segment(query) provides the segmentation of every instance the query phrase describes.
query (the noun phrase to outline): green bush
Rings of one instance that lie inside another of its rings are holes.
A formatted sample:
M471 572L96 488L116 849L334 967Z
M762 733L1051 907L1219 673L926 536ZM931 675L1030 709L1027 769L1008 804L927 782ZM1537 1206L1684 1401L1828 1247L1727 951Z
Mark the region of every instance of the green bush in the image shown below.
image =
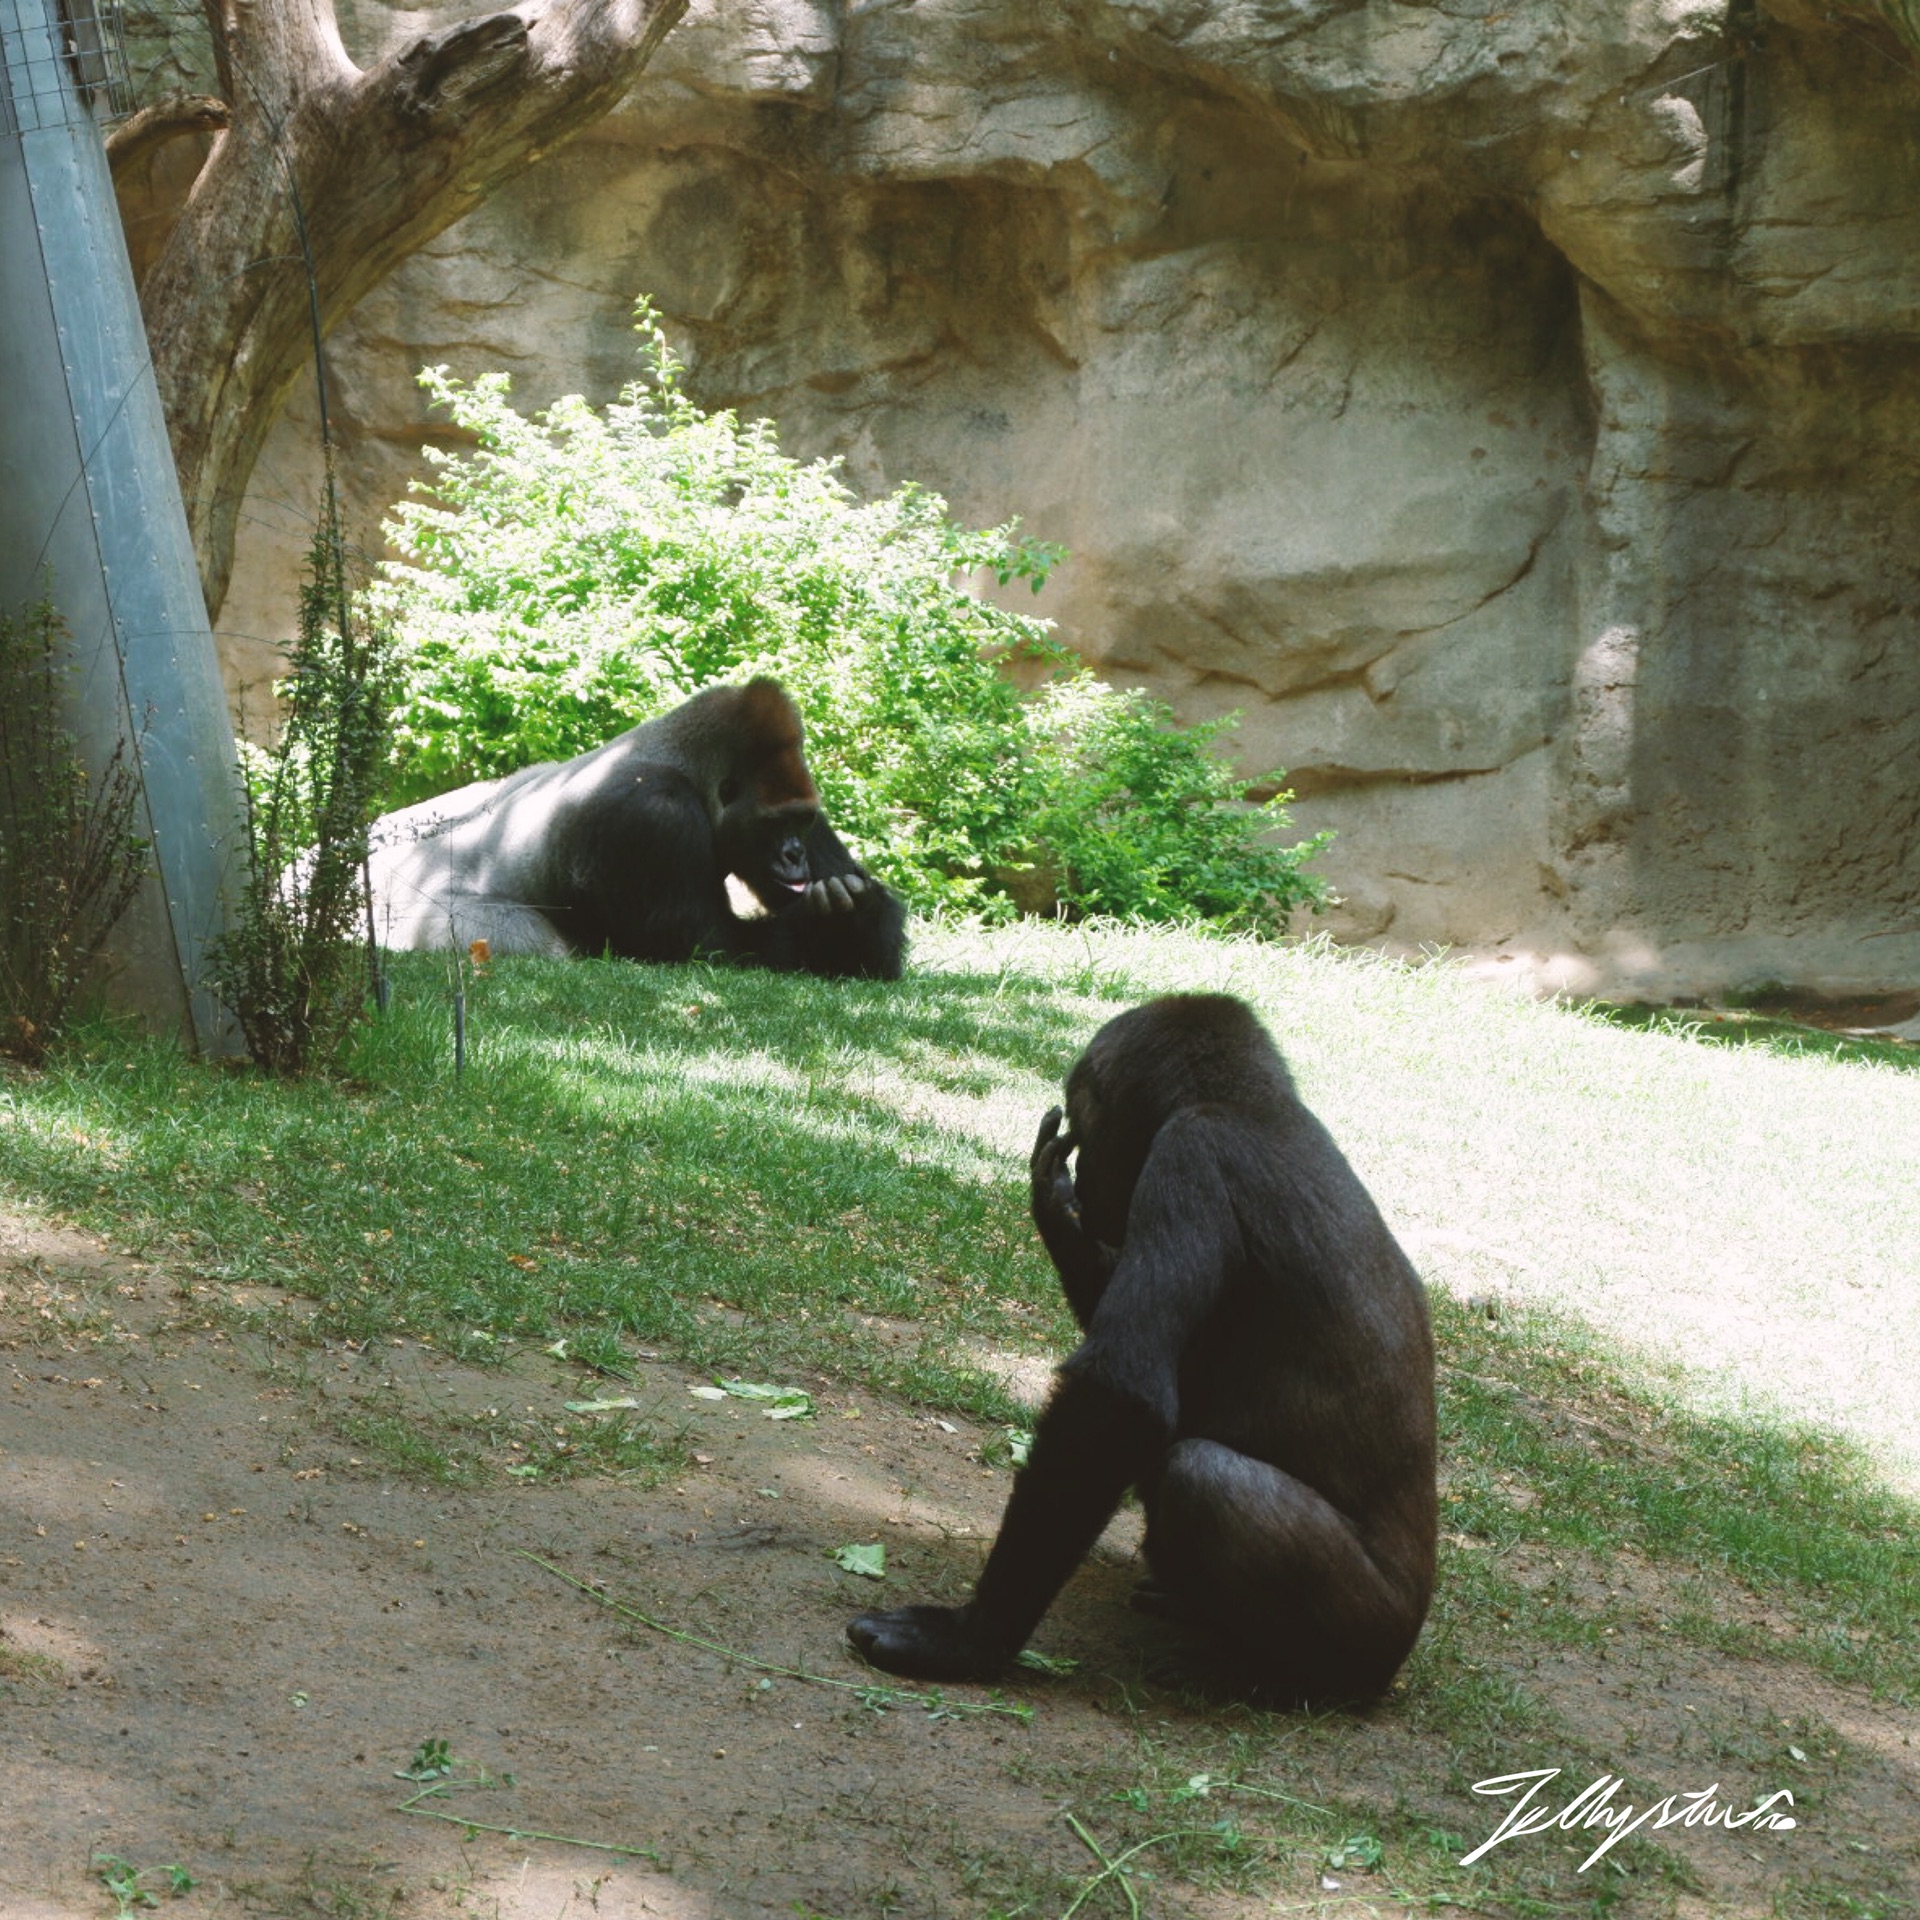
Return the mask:
M1154 921L1201 919L1245 930L1273 931L1276 909L1322 903L1328 891L1324 882L1301 868L1333 838L1326 832L1291 847L1261 836L1287 827L1289 792L1279 789L1257 806L1243 803L1246 782L1210 746L1235 724L1235 716L1178 729L1164 703L1138 691L1116 691L1083 674L1051 683L1027 709L1041 777L1030 831L1058 891L1080 913Z
M639 307L642 375L602 412L576 395L531 418L514 412L504 374L465 383L429 368L421 384L477 445L469 452L428 451L438 471L386 528L402 557L386 567L380 602L401 638L404 682L396 713L391 792L396 804L593 747L710 682L765 671L787 684L807 720L810 760L836 826L916 905L1011 913L1015 896L1070 911L1272 924L1274 910L1323 897L1324 884L1301 870L1321 842L1282 850L1261 837L1286 821L1280 800L1243 807L1240 780L1206 748L1230 721L1181 734L1162 704L1107 688L1070 664L1044 622L968 593L969 576L1042 586L1062 552L1007 525L975 532L954 524L939 496L913 486L863 504L842 481L837 461L796 462L781 452L772 426L697 408L650 307ZM1018 658L1050 665L1056 678L1026 696L1001 669Z
M286 1078L331 1065L361 1016L368 980L369 933L364 879L370 821L388 744L388 712L393 690L392 635L353 592L329 480L327 502L301 584L298 631L278 693L282 722L274 745L244 754L250 856L233 928L216 942L211 957L213 987L238 1020L256 1066Z
M83 982L146 875L150 847L137 832L142 799L136 757L123 737L91 776L64 721L73 668L66 622L49 597L15 614L0 612L0 1052L37 1066L63 1031Z

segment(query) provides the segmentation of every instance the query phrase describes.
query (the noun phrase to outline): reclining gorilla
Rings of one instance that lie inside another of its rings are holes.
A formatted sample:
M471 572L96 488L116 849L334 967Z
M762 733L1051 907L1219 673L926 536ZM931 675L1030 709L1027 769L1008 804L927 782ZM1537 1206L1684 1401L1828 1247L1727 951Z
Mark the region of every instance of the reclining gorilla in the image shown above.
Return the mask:
M929 1679L987 1678L1019 1650L1132 1484L1144 1505L1149 1578L1135 1604L1176 1619L1235 1680L1282 1701L1340 1702L1382 1692L1417 1640L1433 1587L1436 1528L1434 1359L1422 1284L1338 1147L1298 1098L1281 1057L1249 1008L1229 996L1182 994L1122 1013L1098 1032L1066 1082L1066 1132L1057 1107L1044 1117L1031 1161L1033 1217L1086 1339L1064 1363L971 1601L956 1609L917 1605L855 1618L848 1636L870 1662L892 1673Z
M388 814L374 824L369 866L376 934L386 946L454 950L482 937L499 953L610 954L640 961L681 962L704 950L787 971L896 980L903 970L905 912L898 899L864 872L825 820L802 750L801 720L783 688L765 677L742 687L709 687L674 709L566 762L540 764ZM729 900L728 877L742 882L761 912L737 913Z

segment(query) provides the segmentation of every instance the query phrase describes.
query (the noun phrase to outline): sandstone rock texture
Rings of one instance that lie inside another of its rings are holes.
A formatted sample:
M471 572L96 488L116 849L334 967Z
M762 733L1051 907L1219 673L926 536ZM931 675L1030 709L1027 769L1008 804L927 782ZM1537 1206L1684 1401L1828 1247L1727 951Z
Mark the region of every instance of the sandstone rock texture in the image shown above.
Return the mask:
M1338 829L1326 869L1346 896L1335 929L1404 948L1442 942L1544 983L1673 996L1781 981L1846 993L1920 985L1920 66L1904 5L1683 0L700 0L630 102L585 140L553 155L370 297L327 354L357 523L370 536L436 432L411 382L422 362L511 370L522 402L611 393L631 374L630 300L651 293L688 356L697 397L775 418L793 451L841 453L862 489L920 479L979 521L1013 514L1074 553L1042 600L1074 647L1115 679L1150 686L1190 719L1239 708L1242 765L1287 768L1300 827ZM235 687L265 674L314 500L313 407L292 408L255 483L239 574L222 620ZM364 0L344 24L356 54L429 21Z

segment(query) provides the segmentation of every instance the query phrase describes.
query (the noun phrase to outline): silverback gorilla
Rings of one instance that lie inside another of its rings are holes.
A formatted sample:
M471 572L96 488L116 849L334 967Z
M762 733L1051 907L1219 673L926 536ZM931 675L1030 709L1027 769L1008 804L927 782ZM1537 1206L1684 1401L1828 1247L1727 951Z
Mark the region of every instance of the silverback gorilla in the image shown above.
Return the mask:
M1249 1008L1227 995L1164 997L1124 1013L1101 1028L1066 1080L1066 1131L1058 1107L1044 1116L1031 1160L1032 1215L1086 1339L1064 1363L971 1601L957 1609L917 1605L855 1618L848 1637L873 1665L926 1679L988 1678L1024 1643L1132 1485L1145 1507L1148 1579L1135 1603L1177 1620L1236 1682L1283 1701L1340 1702L1381 1693L1412 1648L1430 1603L1436 1538L1434 1355L1421 1283L1353 1170L1295 1091L1285 1063Z
M896 979L903 969L905 912L898 900L861 868L827 823L802 752L802 728L793 703L776 681L760 677L744 687L718 686L570 761L535 765L499 780L475 784L383 817L374 824L369 865L376 933L392 948L456 949L482 937L499 953L613 955L639 961L682 962L703 951L794 972ZM729 876L744 884L759 912L737 913L729 899Z

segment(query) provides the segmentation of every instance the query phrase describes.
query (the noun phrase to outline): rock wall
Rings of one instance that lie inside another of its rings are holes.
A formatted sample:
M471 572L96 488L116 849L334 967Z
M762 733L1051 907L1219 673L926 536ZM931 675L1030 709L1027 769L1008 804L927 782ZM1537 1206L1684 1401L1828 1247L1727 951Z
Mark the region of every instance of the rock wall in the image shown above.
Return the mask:
M1042 602L1084 656L1196 717L1239 708L1244 766L1287 768L1302 828L1335 827L1340 931L1404 946L1446 942L1551 983L1675 995L1780 981L1846 992L1920 983L1920 63L1872 9L1702 0L768 0L699 0L628 105L421 255L365 303L327 355L358 524L370 534L436 431L411 382L420 363L511 370L522 401L611 393L631 373L630 300L651 293L688 356L697 397L774 417L793 451L842 453L862 488L920 479L977 521L1013 513L1074 552ZM266 674L314 499L313 409L292 408L256 478L235 587L222 616L235 688ZM423 19L365 1L343 24L357 54Z

